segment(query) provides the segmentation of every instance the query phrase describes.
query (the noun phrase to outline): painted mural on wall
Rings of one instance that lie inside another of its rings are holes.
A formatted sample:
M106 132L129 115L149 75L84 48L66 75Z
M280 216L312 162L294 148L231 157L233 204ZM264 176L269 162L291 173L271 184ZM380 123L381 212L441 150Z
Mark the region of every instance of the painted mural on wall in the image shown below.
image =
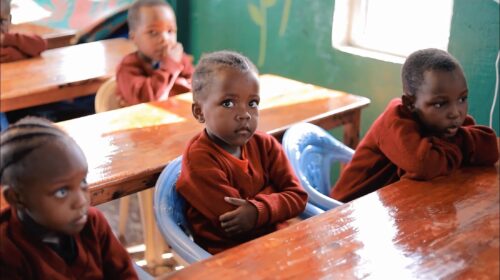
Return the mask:
M134 0L105 0L101 1L89 0L12 0L13 10L13 20L15 21L16 13L25 18L27 14L36 12L30 16L37 21L36 22L41 24L59 28L81 30L117 12L127 8L129 4Z
M266 55L267 39L267 10L271 8L277 4L277 0L260 0L259 4L258 6L252 3L248 3L248 11L250 15L253 22L258 26L260 30L259 43L259 55L257 63L259 67L264 65ZM282 37L285 33L288 22L289 12L292 4L291 0L284 0L283 10L281 20L279 31L279 36Z

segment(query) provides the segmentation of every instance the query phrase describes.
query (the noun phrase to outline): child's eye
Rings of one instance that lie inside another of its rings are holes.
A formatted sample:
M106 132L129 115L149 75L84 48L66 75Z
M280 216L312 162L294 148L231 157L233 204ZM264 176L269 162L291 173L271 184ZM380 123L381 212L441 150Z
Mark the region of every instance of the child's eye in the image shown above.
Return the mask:
M253 108L258 108L259 104L259 101L255 100L251 101L250 100L249 106Z
M153 36L157 36L158 34L158 32L154 30L151 30L147 33L149 33L149 35Z
M464 96L460 98L459 101L461 103L463 103L467 101L468 96Z
M88 184L86 180L87 179L83 179L80 185L81 187L81 189L86 190L88 189Z
M67 187L63 187L59 189L54 192L54 196L58 198L63 198L67 196L68 192L68 191Z
M445 102L437 102L439 103L434 103L433 106L435 108L440 108L444 106L445 104Z
M230 108L234 107L234 102L230 100L224 100L221 104L223 107Z

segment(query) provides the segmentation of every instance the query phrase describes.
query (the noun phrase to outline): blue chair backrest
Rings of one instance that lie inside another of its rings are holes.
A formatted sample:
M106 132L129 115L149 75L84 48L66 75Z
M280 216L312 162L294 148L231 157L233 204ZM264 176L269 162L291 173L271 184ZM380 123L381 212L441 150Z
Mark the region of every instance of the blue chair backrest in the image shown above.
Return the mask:
M185 199L176 191L175 184L181 171L182 156L179 156L167 165L160 175L155 187L154 204L155 215L157 223L164 238L177 254L188 263L193 263L211 257L211 254L206 251L196 244L192 239L189 232L189 227L185 215Z
M283 147L288 158L302 185L308 193L310 202L322 209L327 210L333 208L342 204L342 203L328 197L331 190L331 175L333 163L338 162L346 163L350 161L354 153L354 151L336 139L326 131L315 125L307 123L300 123L289 128L286 132L283 138Z

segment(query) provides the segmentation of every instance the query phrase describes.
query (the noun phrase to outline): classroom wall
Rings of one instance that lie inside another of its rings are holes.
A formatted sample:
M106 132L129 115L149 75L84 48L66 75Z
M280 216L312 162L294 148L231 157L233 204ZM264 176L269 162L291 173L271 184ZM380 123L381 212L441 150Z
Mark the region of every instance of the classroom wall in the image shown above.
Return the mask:
M186 50L190 52L198 59L202 53L222 49L231 49L236 50L250 57L258 66L262 73L273 73L298 80L369 97L373 103L362 112L362 136L373 121L383 110L390 99L401 95L400 71L401 65L353 55L336 50L331 45L332 20L334 1L330 0L252 0L244 1L222 0L174 0L179 20L179 40L183 42ZM449 49L462 63L469 83L470 93L470 112L480 124L487 124L489 117L489 107L492 101L495 82L494 62L499 48L499 8L497 3L492 0L455 0ZM494 128L499 131L497 100L495 112Z

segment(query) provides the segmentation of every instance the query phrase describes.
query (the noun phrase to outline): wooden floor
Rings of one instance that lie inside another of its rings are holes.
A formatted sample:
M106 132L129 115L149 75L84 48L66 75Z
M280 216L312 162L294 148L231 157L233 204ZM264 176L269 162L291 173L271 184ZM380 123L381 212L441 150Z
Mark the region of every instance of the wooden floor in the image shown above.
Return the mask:
M130 253L133 260L139 264L148 272L155 276L167 273L173 271L182 267L171 257L164 259L164 263L160 266L152 267L142 266L144 254L142 226L139 212L138 197L137 195L131 195L128 220L126 226L126 232L124 238L120 238L120 240ZM103 212L111 227L116 234L118 231L119 200L114 200L97 206L97 208ZM166 256L171 256L168 251Z

